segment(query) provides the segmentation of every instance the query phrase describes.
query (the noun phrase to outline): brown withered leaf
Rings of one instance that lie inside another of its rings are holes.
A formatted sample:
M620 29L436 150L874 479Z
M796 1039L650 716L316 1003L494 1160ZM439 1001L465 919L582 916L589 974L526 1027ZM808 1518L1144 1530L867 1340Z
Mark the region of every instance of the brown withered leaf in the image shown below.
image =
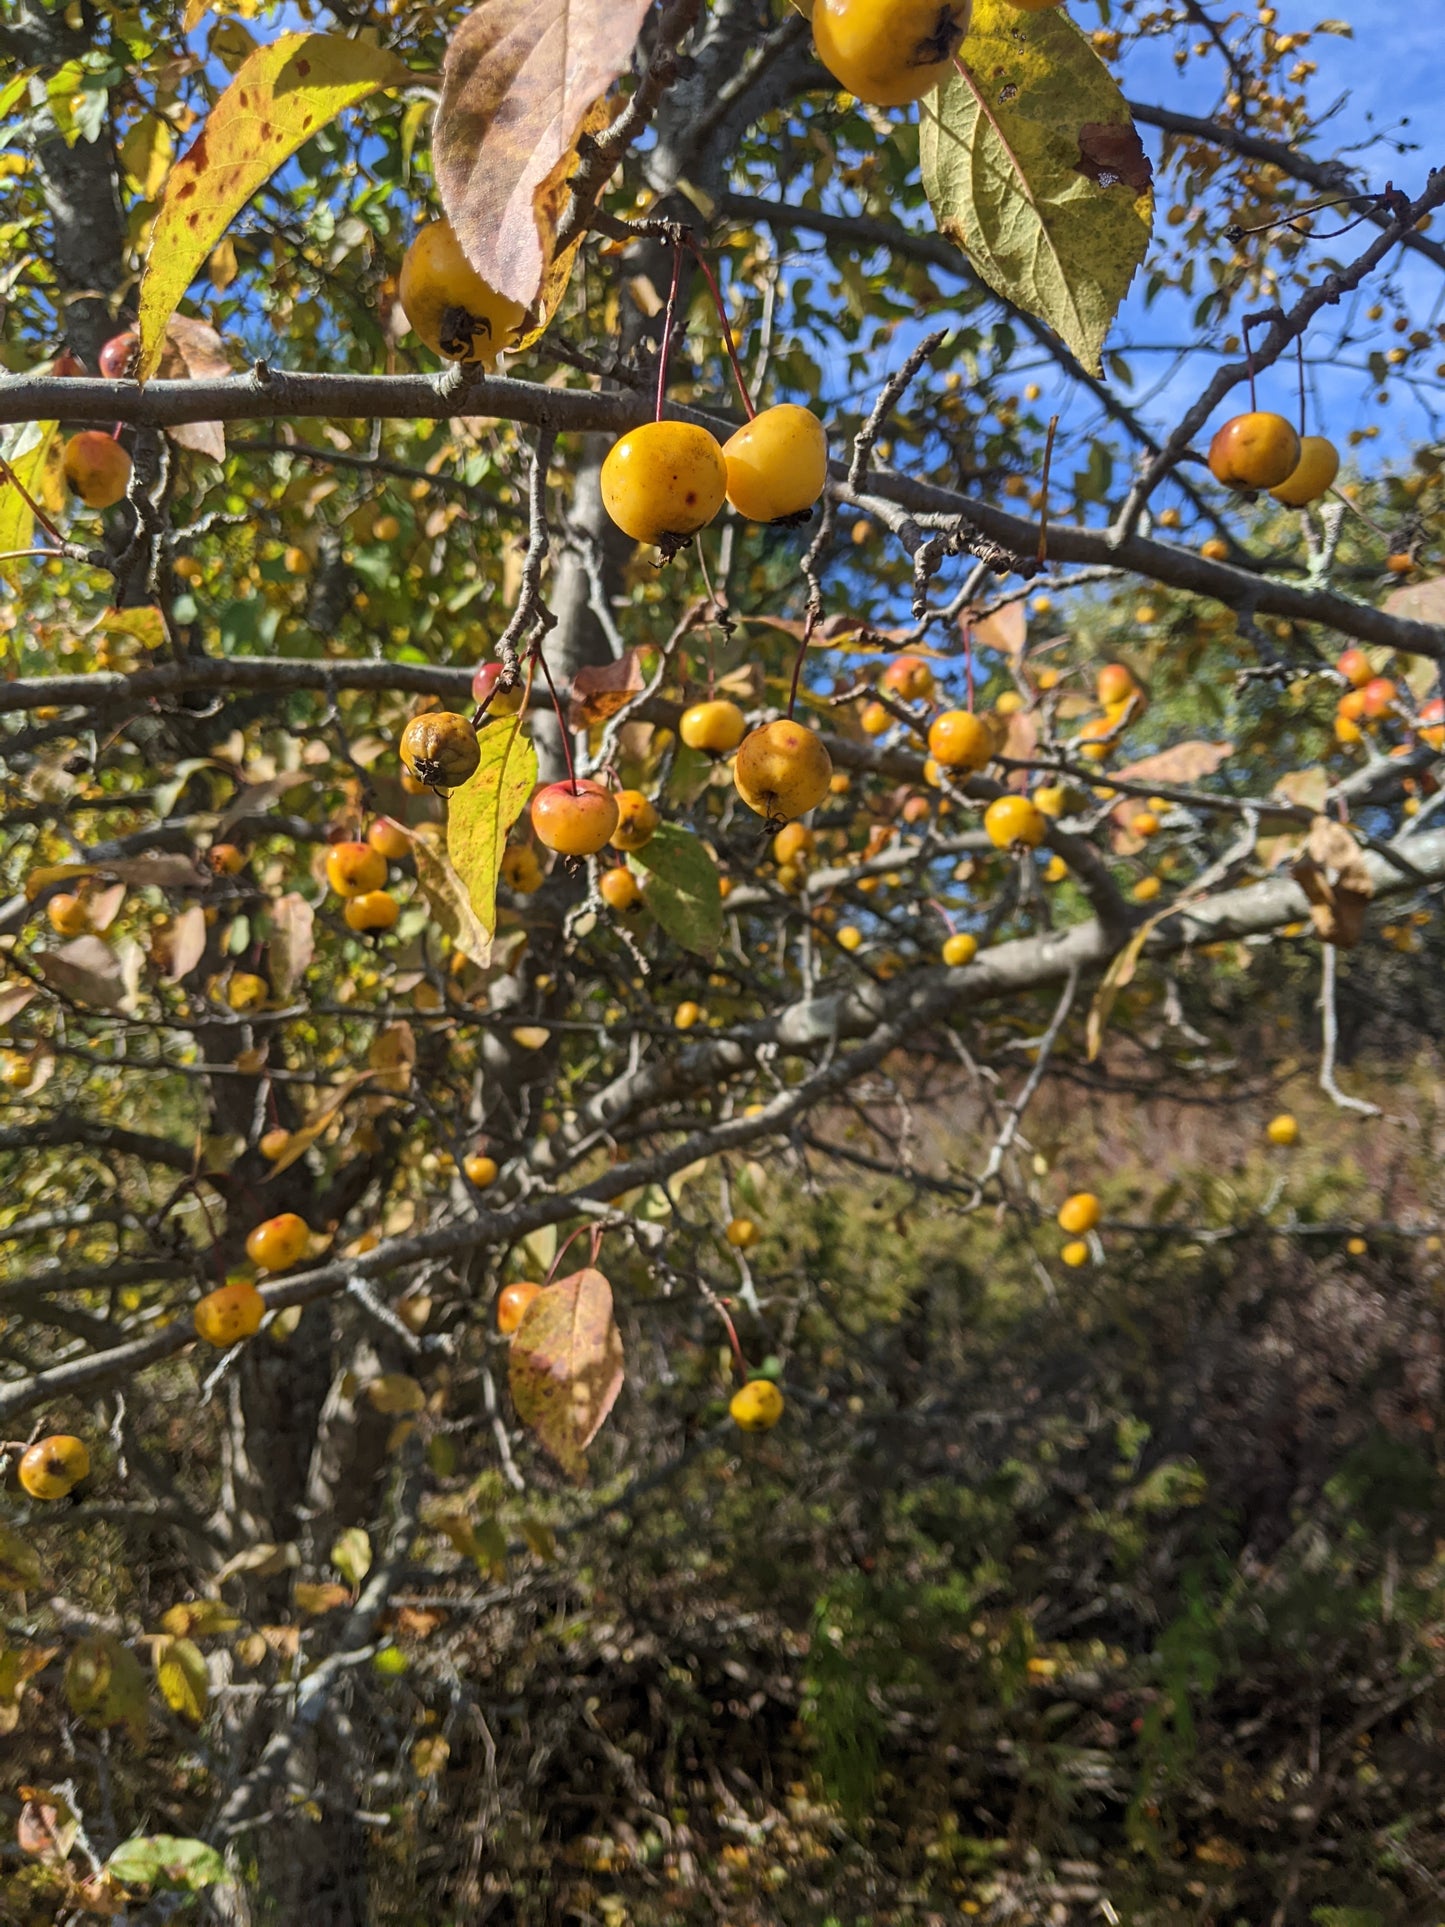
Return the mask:
M1192 739L1119 769L1116 773L1119 779L1137 782L1189 783L1211 774L1221 766L1234 751L1231 743L1216 744Z
M168 322L160 370L162 376L175 379L215 379L231 373L231 363L219 334L208 324L193 317L176 315ZM223 424L210 421L171 425L167 432L175 443L220 462L225 460L226 446Z
M613 1294L607 1278L590 1266L543 1289L531 1303L512 1341L509 1363L509 1385L518 1417L531 1429L544 1449L574 1478L586 1473L586 1450L610 1412L623 1382L623 1350L613 1311Z
M267 947L268 972L275 996L280 1001L285 1001L303 977L314 953L314 912L310 903L297 892L289 892L280 897L270 908L271 929Z
M1098 184L1107 187L1122 184L1141 194L1150 190L1153 180L1153 168L1135 126L1130 123L1084 123L1079 130L1079 172Z
M1290 871L1309 901L1311 918L1322 941L1344 948L1355 947L1363 935L1368 906L1374 894L1374 882L1360 846L1344 825L1320 815L1314 819L1304 849Z
M1021 659L1027 643L1028 620L1024 605L1020 600L1007 604L965 629L975 646L996 651L1013 660Z
M100 1008L119 1008L125 1000L126 992L120 958L97 936L83 936L57 950L37 953L35 961L48 983L68 998Z
M469 259L489 285L528 308L539 295L547 265L537 217L537 195L576 140L586 116L626 68L651 0L480 0L453 35L446 56L432 154L443 206Z
M577 671L572 681L569 714L569 728L578 729L606 722L645 686L637 649L630 649L614 661L594 666L585 666Z
M166 983L178 984L199 964L206 948L207 930L204 908L198 903L189 906L176 917L167 935L167 962L164 974Z
M545 332L569 285L576 257L585 233L559 252L556 241L560 223L572 199L571 181L579 166L578 140L596 137L606 130L622 107L621 99L604 98L593 103L570 146L535 191L534 208L544 264L539 290L513 344L517 352L528 347Z

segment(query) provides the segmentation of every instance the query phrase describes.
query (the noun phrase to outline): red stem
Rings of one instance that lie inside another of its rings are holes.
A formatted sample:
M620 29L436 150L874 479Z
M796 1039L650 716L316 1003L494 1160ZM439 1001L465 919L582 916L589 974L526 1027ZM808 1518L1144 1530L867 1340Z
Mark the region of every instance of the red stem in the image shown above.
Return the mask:
M717 1310L725 1323L738 1371L745 1380L748 1374L748 1366L728 1306L728 1300L719 1299L715 1301Z
M681 261L681 244L674 246L673 272L664 317L664 325L659 357L655 407L655 421L662 421L669 364L675 325Z
M564 756L568 772L568 780L573 796L580 794L574 765L570 741L570 734L551 675L540 646L535 650L535 660L542 670L558 720Z
M814 612L810 609L806 618L803 636L793 666L787 715L789 720L793 719L798 695L802 670L810 643L815 621Z
M689 244L710 289L719 319L727 352L741 399L749 420L755 419L756 411L738 357L728 317L718 284L698 243L690 238Z

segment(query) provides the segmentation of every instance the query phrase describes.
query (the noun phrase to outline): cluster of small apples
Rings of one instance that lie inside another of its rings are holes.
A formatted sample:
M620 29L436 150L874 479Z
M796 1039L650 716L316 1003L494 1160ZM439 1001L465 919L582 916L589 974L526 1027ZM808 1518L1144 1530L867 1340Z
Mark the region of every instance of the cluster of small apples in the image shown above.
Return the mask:
M324 866L329 886L343 902L343 916L348 928L359 934L381 934L397 923L401 907L387 886L389 862L399 861L410 853L411 842L403 828L389 817L378 817L370 824L364 840L346 839L329 845Z
M811 15L817 55L841 86L864 102L881 107L906 106L921 99L948 80L971 21L972 0L833 0L816 0ZM1044 12L1061 4L1061 0L1008 0L1020 12Z
M1335 483L1340 463L1337 449L1323 436L1302 436L1284 416L1268 411L1253 410L1227 420L1213 437L1207 461L1217 481L1240 492L1267 491L1273 499L1287 507L1302 509L1321 499Z
M1102 1204L1094 1193L1080 1192L1068 1197L1058 1211L1056 1221L1069 1240L1060 1251L1061 1262L1072 1268L1079 1268L1088 1263L1093 1251L1089 1239L1102 1221Z
M826 484L828 455L825 430L813 412L797 404L783 403L758 413L723 444L702 425L660 420L642 425L621 437L608 452L601 474L602 500L613 523L635 541L654 544L670 556L715 518L726 500L748 521L789 524L810 514Z
M238 1277L204 1295L193 1307L193 1321L198 1337L221 1350L254 1336L261 1326L267 1310L265 1298L252 1280ZM312 1234L304 1219L294 1212L283 1212L263 1221L251 1230L245 1244L246 1255L259 1272L274 1273L287 1270L309 1254ZM285 1131L267 1133L260 1148L268 1156L279 1156L289 1138Z
M1334 727L1337 742L1348 747L1361 743L1367 733L1393 723L1406 723L1418 741L1437 751L1445 751L1445 701L1437 696L1424 703L1413 717L1409 714L1409 695L1390 677L1377 673L1365 651L1355 646L1343 652L1334 665L1347 686L1338 699ZM1409 742L1399 743L1392 754L1407 753Z

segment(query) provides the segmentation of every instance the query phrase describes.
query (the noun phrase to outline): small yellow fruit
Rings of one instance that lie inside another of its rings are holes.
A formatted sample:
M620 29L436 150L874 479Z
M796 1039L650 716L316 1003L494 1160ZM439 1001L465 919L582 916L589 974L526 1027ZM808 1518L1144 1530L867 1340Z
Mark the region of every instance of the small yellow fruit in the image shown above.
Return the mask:
M510 1336L518 1329L528 1308L541 1293L542 1287L534 1281L518 1281L506 1286L500 1294L497 1303L497 1322L499 1331L504 1335Z
M1266 411L1255 411L1229 419L1214 435L1207 462L1217 481L1239 490L1271 490L1287 482L1299 465L1301 452L1300 436L1283 416Z
M47 917L53 929L60 935L67 938L77 937L88 931L91 922L83 896L61 893L51 898L47 906Z
M788 521L807 514L822 495L827 475L827 438L821 423L811 410L795 404L783 404L764 410L723 444L727 497L737 511L750 520L761 523Z
M1294 1146L1298 1141L1300 1133L1297 1120L1290 1114L1284 1113L1273 1118L1266 1127L1266 1135L1271 1143L1279 1147L1286 1148Z
M1070 1268L1081 1268L1090 1261L1090 1247L1085 1240L1072 1240L1061 1248L1060 1255L1061 1261Z
M1152 875L1146 875L1138 880L1132 887L1131 895L1134 900L1141 903L1153 901L1162 893L1162 883L1159 877Z
M625 789L616 793L615 799L618 812L617 824L610 839L611 846L622 852L633 852L641 849L649 842L659 826L660 816L654 804L643 792L633 789Z
M856 951L861 945L863 940L861 931L855 926L848 924L839 927L835 933L837 944L845 951L850 953Z
M687 1000L678 1005L675 1011L673 1020L675 1028L684 1031L690 1030L700 1021L702 1014L701 1008L695 1001Z
M684 744L695 750L716 756L725 755L737 748L747 734L747 722L744 714L737 704L725 699L715 699L694 704L685 710L679 722L679 733Z
M643 892L635 876L624 866L615 866L604 871L598 881L599 892L610 908L622 914L630 913L640 905L643 899Z
M727 1226L725 1235L729 1245L740 1250L749 1250L760 1241L761 1231L754 1221L745 1217L734 1217Z
M714 436L700 426L671 420L643 424L622 437L609 451L602 468L601 487L604 506L613 522L632 539L673 549L714 519L726 497L728 473L723 451Z
M978 946L976 938L969 932L951 934L943 944L941 953L943 963L950 967L963 967L970 963L977 953Z
M869 104L886 107L904 106L921 98L950 77L952 60L968 29L972 0L940 5L939 0L815 0L811 21L818 57L843 88Z
M1272 498L1285 506L1303 508L1321 498L1332 486L1338 474L1340 459L1334 444L1324 437L1308 436L1301 439L1299 459L1295 468L1284 482L1270 490Z
M1038 847L1048 834L1049 820L1027 797L1011 795L995 799L985 812L984 829L991 842L1002 850L1021 844L1030 848Z
M1079 1236L1094 1230L1102 1220L1102 1206L1097 1196L1090 1193L1072 1194L1059 1209L1056 1222L1064 1232L1073 1236Z
M526 310L490 287L469 263L448 220L441 219L420 229L403 260L397 287L401 305L413 329L432 350L447 359L474 362L490 368L515 337Z
M943 769L973 771L981 770L990 760L994 752L993 735L984 719L970 711L955 709L942 712L931 724L928 735L928 746L932 757Z
M750 732L739 748L734 767L734 784L748 807L771 821L785 821L807 814L828 796L832 770L831 759L819 736L804 725L789 719L778 719Z
M281 1271L296 1263L309 1249L310 1231L304 1220L294 1213L286 1212L264 1221L253 1229L246 1239L246 1254L258 1268L269 1271Z
M344 904L343 917L348 927L356 933L372 933L388 930L397 923L400 913L400 908L395 898L387 890L373 890L348 899Z
M325 862L327 880L334 893L345 899L356 898L382 889L386 880L386 859L368 842L349 840L334 844L328 849Z
M259 1141L258 1148L262 1156L270 1162L274 1162L284 1155L291 1143L291 1133L283 1127L276 1127L266 1132Z
M485 1189L494 1184L499 1174L499 1167L495 1160L489 1156L480 1154L472 1154L463 1159L463 1170L470 1183L478 1189Z
M108 509L123 499L129 486L132 464L128 452L109 435L99 430L87 430L70 437L65 444L62 461L64 477L72 490L89 508Z
M226 1000L232 1010L242 1013L259 1008L265 1004L270 994L270 987L264 978L254 973L238 971L231 976L226 989Z
M748 1432L761 1432L773 1429L784 1412L784 1397L782 1391L771 1379L752 1379L734 1394L729 1406L730 1415L739 1428Z
M865 734L871 736L884 734L894 720L884 705L876 701L871 701L864 705L860 715L860 724Z
M81 1440L71 1435L51 1435L30 1446L21 1457L18 1468L18 1478L23 1490L34 1500L51 1501L63 1498L90 1473L89 1451Z
M434 711L415 716L406 726L399 745L399 752L404 769L426 788L452 790L467 782L480 765L480 747L476 733L469 720L452 712Z
M208 1293L197 1302L193 1312L194 1325L199 1338L218 1348L224 1348L252 1336L259 1330L265 1315L266 1303L261 1293L247 1280L236 1280Z

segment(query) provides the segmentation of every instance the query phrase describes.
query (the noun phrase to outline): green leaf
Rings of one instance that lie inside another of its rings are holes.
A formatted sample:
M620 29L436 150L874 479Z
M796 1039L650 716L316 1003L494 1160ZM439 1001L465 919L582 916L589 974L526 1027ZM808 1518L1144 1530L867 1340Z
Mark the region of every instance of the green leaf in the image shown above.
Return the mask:
M508 832L522 812L538 778L537 752L528 736L520 729L520 717L484 723L479 736L481 763L472 778L450 796L447 809L447 849L453 867L464 884L475 916L490 939L496 930L496 890Z
M474 912L466 885L456 871L444 845L438 825L423 824L407 832L413 838L413 852L419 882L436 921L458 949L480 968L487 968L491 959L491 936Z
M208 1701L208 1676L205 1657L190 1639L162 1637L155 1642L153 1660L157 1681L163 1698L171 1709L192 1724L199 1724L204 1716Z
M157 370L164 347L166 326L194 276L234 218L269 177L308 140L346 108L405 79L408 69L394 55L360 39L290 33L250 54L216 104L189 150L171 170L153 230L138 302L139 377L146 380Z
M345 1530L337 1537L331 1549L330 1562L353 1587L358 1587L371 1566L373 1556L369 1536L362 1527L353 1527Z
M645 904L668 935L684 947L711 959L723 938L722 900L717 866L698 837L674 824L663 823L644 847L630 856L630 864L646 872L643 882Z
M508 1381L519 1419L532 1430L545 1450L570 1474L579 1478L586 1470L586 1449L609 1414L623 1382L623 1346L613 1314L613 1294L607 1278L590 1266L543 1289L530 1303L511 1344Z
M138 1837L121 1843L108 1858L107 1870L126 1885L167 1886L195 1892L227 1878L222 1854L201 1839L162 1835Z
M941 230L967 252L976 271L998 294L1052 326L1091 374L1102 375L1102 343L1150 239L1153 205L1150 166L1119 89L1079 28L1059 9L1024 14L1006 0L978 0L956 74L921 104L920 153L923 182Z
M58 424L54 423L29 423L10 433L0 450L14 477L0 474L0 556L11 555L32 546L35 517L30 504L42 492L44 472ZM0 562L0 578L16 583L28 565L23 560Z

